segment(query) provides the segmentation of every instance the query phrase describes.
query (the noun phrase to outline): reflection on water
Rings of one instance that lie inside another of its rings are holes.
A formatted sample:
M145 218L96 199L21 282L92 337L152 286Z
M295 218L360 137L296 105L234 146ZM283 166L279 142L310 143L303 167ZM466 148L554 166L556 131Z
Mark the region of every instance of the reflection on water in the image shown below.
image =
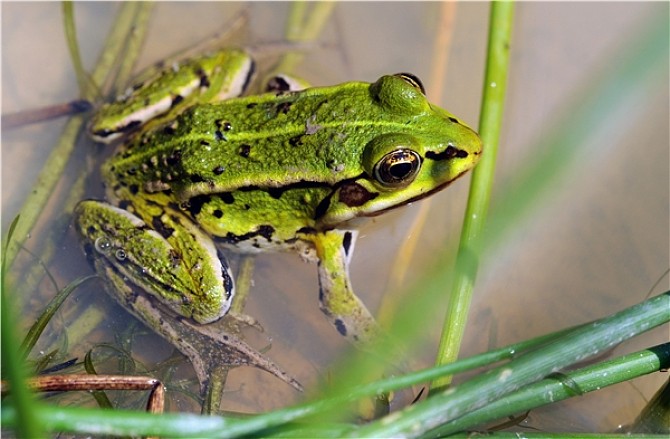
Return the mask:
M628 110L627 122L596 134L569 177L480 270L473 311L463 350L464 356L599 317L640 301L668 265L668 85L666 70ZM557 4L518 4L507 107L498 174L499 187L516 174L540 142L558 113L580 103L578 92L591 75L626 45L619 29L643 29L648 19L667 11L665 4ZM299 73L317 85L352 79L373 80L383 73L410 71L427 80L438 7L435 3L400 3L389 9L382 3L340 3L318 46L308 49ZM308 386L329 380L328 368L346 347L318 311L316 269L292 255L264 255L259 257L246 312L259 320L266 332L245 331L252 345L271 348L266 354ZM78 95L61 29L60 8L58 4L3 3L3 112L66 101ZM156 5L142 62L147 65L218 31L238 7L248 7L250 20L247 37L252 43L280 42L288 4L163 3ZM96 343L114 341L133 320L105 295L96 281L76 290L51 324L38 349L67 351L66 358L81 357ZM476 125L488 9L486 4L463 4L458 6L442 105L472 125ZM377 307L387 286L385 282L396 251L407 236L415 205L375 219L364 227L352 268L354 286L371 308ZM19 210L64 122L56 121L3 133L3 231ZM627 384L533 413L535 426L549 425L542 418L569 418L569 427L585 431L613 429L624 420L632 419L645 402ZM455 245L468 185L464 178L434 197L431 214L408 273L417 278L443 245ZM45 232L62 227L54 252L58 256L50 269L61 287L89 270L61 211L69 187L65 180L58 188L60 199L53 201L26 245L39 255ZM250 368L237 368L230 373L230 386L223 405L226 410L252 411L273 409L299 397L289 388L269 375ZM78 32L86 65L94 62L117 5L109 3L76 4ZM16 293L24 305L26 327L55 291L46 278L35 291ZM147 364L169 358L173 350L166 344L147 333L133 352ZM84 149L65 175L73 176L106 154L99 146L79 144ZM434 326L426 330L427 350L417 356L430 365L441 324L438 316ZM627 352L665 339L666 327L620 349ZM652 376L636 382L641 393L650 397L660 385L659 377ZM85 196L101 196L97 183L88 183ZM82 336L63 337L75 325ZM20 257L34 265L34 259L24 252ZM667 289L667 279L655 292Z

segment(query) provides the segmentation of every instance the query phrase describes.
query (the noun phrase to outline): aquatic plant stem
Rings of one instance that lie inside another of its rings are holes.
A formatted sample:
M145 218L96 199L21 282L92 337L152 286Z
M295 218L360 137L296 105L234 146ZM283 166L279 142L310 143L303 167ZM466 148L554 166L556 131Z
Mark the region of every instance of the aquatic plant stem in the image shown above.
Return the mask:
M134 19L135 23L131 29L131 33L128 39L126 46L120 65L119 70L114 81L114 89L118 92L124 91L129 84L133 69L139 56L148 28L148 23L153 7L153 2L139 2L138 8Z
M32 394L26 385L27 373L15 334L16 320L15 304L9 300L10 294L7 290L6 274L7 262L6 254L9 247L7 243L12 241L18 222L18 215L11 224L5 240L5 244L2 249L2 264L0 268L0 334L1 366L2 378L7 380L11 383L13 404L16 409L16 432L18 437L43 437L42 424L37 421L37 416L34 409L36 403Z
M457 360L468 316L478 264L478 258L480 247L478 243L485 225L492 187L501 127L509 61L510 43L513 19L514 4L510 2L491 2L488 50L479 132L484 144L483 154L480 162L473 172L470 190L456 263L456 271L450 294L449 306L444 324L436 361L436 365L446 364ZM450 383L450 377L446 377L432 383L431 389L438 389Z
M441 437L460 432L496 418L502 419L546 405L567 399L574 396L581 395L648 374L670 367L670 342L644 350L636 352L554 377L550 376L496 401L429 432L425 437Z
M19 249L29 236L30 232L45 209L46 204L57 185L74 150L75 142L85 119L81 116L75 116L68 121L56 145L51 152L37 178L33 189L29 194L20 210L21 214L21 220L17 225L15 232L15 239L10 243L5 256L7 260L7 266L11 266L15 259ZM129 32L132 22L132 16L134 12L133 1L122 5L113 29L108 38L102 55L91 76L94 83L101 84L121 50L125 35ZM94 96L82 96L86 99L92 99Z
M575 329L569 335L523 355L460 384L434 393L426 400L352 431L348 437L420 437L431 430L440 427L487 405L568 366L597 354L618 344L627 338L668 322L670 318L670 291L620 312Z
M330 16L336 3L332 1L322 2L313 2L309 15L305 18L307 3L302 1L293 2L291 12L287 21L286 31L285 35L287 40L291 42L308 41L314 40L320 33L327 20ZM293 51L289 51L284 54L274 71L278 72L291 74L304 57L304 53Z
M670 291L609 316L575 328L518 345L498 352L493 360L518 352L517 348L537 348L513 358L508 363L393 414L364 426L341 424L342 428L337 436L358 437L420 437L447 422L444 418L455 419L500 398L509 396L524 385L540 380L551 371L611 347L627 338L638 335L670 320ZM177 437L241 437L250 435L269 437L272 429L286 425L288 429L297 428L289 423L327 411L331 411L347 402L363 396L398 388L434 375L438 368L415 373L411 381L404 376L395 377L351 389L342 389L334 397L242 419L209 416L205 417L188 414L153 415L125 410L98 410L58 407L45 407L40 411L41 419L50 431L86 432L90 434L105 433L119 435L138 434ZM481 355L441 367L440 373L452 373L480 364ZM3 426L12 426L16 421L16 413L13 408L3 406L1 412ZM638 373L648 373L652 370L646 364L654 359L650 357L642 360ZM630 369L628 364L617 366L623 370ZM664 358L661 353L654 349L659 358ZM594 379L592 370L587 380ZM546 343L538 347L538 340ZM326 437L321 434L312 436Z

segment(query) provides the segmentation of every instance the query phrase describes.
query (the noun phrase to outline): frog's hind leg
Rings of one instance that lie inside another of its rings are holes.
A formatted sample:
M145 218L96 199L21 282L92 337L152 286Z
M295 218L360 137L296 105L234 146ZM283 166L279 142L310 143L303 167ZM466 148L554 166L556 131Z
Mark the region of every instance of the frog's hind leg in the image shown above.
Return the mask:
M188 358L194 369L200 385L201 394L204 394L215 369L225 366L235 367L244 365L257 367L277 377L298 391L303 391L302 385L282 368L236 336L225 331L220 324L208 325L198 325L186 319L174 315L166 310L160 310L161 306L156 299L144 294L138 294L135 287L127 282L109 265L95 267L99 270L104 270L107 279L106 288L111 296L132 314L173 345Z
M127 211L102 202L87 200L79 203L75 210L75 223L78 228L87 254L93 261L97 272L107 280L105 284L109 294L126 309L189 357L204 391L213 369L225 365L250 365L265 370L300 391L301 385L273 362L235 336L225 331L221 325L199 325L190 321L189 316L200 323L216 320L228 310L233 294L232 278L226 261L218 257L212 241L184 216L168 208L153 219L150 227L140 218Z
M92 257L99 272L115 271L122 278L155 297L179 315L191 318L200 323L209 323L222 317L229 309L234 292L233 279L227 262L218 255L212 240L185 216L166 207L145 221L128 211L99 201L87 200L79 203L75 209L75 221L88 255Z
M358 347L369 351L372 342L381 335L381 331L374 318L362 302L355 294L352 288L348 270L357 234L355 230L332 230L317 234L312 237L319 261L318 266L320 289L319 297L321 309L335 327L339 333L345 337Z

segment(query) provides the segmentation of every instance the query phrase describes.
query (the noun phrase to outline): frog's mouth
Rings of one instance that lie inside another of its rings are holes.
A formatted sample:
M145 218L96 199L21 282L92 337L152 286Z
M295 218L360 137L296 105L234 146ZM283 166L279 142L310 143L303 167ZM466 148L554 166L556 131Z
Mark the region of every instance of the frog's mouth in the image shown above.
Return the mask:
M338 194L338 201L341 202L351 208L351 216L341 217L337 220L332 218L327 222L331 227L352 221L358 218L374 217L430 196L444 189L450 184L469 171L464 169L460 174L448 181L434 187L430 190L416 195L400 202L396 199L385 201L378 200L372 202L373 209L369 210L363 208L359 210L355 207L363 206L379 196L380 192L371 192L356 182L360 178L348 180L335 188L325 197L322 200L317 207L314 219L318 221L327 216L330 208L333 197ZM356 195L347 195L343 200L341 191L344 187L350 192L361 191Z
M384 206L384 201L376 202L374 211L361 211L358 216L370 217L374 217L403 206L430 196L441 191L472 169L472 167L467 167L454 177L440 184L425 192L420 193L413 196L404 201L398 202L388 202L388 206ZM425 157L427 160L442 161L448 161L452 160L465 159L471 156L475 156L474 163L478 162L482 150L469 151L457 148L450 144L444 151L438 153L430 151L426 153Z
M363 212L360 216L370 217L374 217L385 213L405 206L409 204L420 200L430 196L444 189L463 175L465 174L470 170L464 170L454 178L440 185L436 186L430 190L412 197L407 200L400 203L397 203L381 209L376 210L373 212Z

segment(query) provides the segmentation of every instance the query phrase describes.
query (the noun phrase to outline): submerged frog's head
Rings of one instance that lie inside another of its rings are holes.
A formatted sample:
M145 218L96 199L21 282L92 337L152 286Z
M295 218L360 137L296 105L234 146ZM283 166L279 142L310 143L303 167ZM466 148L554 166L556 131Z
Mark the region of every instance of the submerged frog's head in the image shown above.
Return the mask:
M477 133L450 113L428 102L420 81L411 74L398 74L381 78L370 86L371 97L387 113L393 114L396 122L389 124L392 128L375 136L367 142L361 156L361 167L364 172L358 177L343 181L328 200L324 200L317 215L323 225L333 225L361 216L374 216L388 210L428 196L440 190L475 166L481 155L482 143Z

